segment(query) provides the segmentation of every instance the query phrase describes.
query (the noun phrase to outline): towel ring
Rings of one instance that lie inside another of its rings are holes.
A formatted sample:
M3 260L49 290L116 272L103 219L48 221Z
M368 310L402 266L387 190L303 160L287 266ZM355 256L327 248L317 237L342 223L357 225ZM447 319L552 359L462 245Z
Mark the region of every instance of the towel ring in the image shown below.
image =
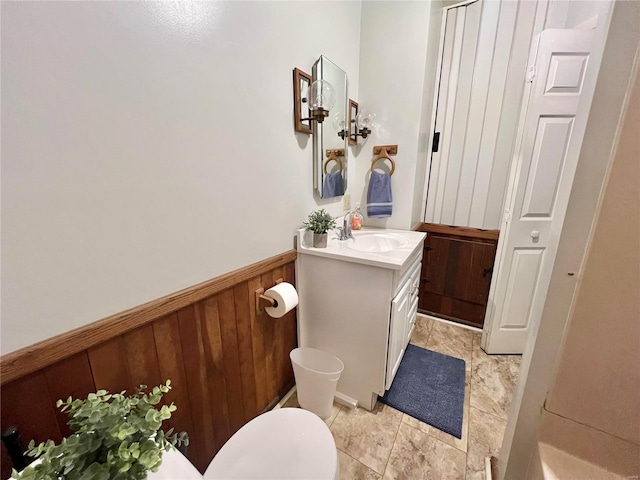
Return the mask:
M328 165L331 161L335 161L338 165L341 173L343 172L343 162L337 156L344 156L344 149L333 149L331 150L327 150L326 153L327 159L324 164L324 173L327 174Z
M391 164L391 169L389 173L390 177L394 173L395 169L395 163L393 159L389 156L386 149L382 148L380 153L378 157L377 157L372 161L371 168L371 172L373 172L376 164L379 160L389 160Z
M341 160L337 158L331 158L327 160L326 161L324 165L324 173L327 174L328 172L328 165L331 161L335 161L339 166L340 172L341 174L343 170L343 164Z

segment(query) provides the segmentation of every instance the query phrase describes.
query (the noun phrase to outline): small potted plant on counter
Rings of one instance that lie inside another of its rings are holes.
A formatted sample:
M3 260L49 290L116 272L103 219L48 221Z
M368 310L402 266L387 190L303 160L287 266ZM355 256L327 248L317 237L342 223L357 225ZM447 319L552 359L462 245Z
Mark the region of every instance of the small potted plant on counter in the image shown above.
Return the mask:
M303 227L308 231L313 232L313 246L316 248L323 248L327 246L327 232L336 227L335 219L327 212L323 209L319 209L309 214L307 222L303 222Z
M125 392L110 394L105 390L90 393L85 400L69 398L65 401L58 400L57 405L63 412L67 412L70 419L68 423L74 433L57 445L51 440L36 446L32 439L27 455L38 458L21 472L13 471L11 478L25 480L63 479L68 480L82 479L103 480L134 480L146 478L149 472L156 472L161 465L163 452L181 445L189 445L186 432L175 434L172 429L166 432L161 429L162 421L169 419L176 408L174 404L155 407L161 402L163 394L170 390L170 380L166 384L155 387L148 393L143 392L146 386L141 385L132 396L125 396Z

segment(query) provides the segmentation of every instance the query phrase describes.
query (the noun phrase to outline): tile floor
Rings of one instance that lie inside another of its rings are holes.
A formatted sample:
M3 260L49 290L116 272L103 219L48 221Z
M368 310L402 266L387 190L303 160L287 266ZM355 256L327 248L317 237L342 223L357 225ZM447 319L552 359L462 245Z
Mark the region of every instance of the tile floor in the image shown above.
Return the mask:
M484 480L484 457L496 454L500 447L506 424L508 408L519 370L520 356L487 355L480 348L481 333L419 315L410 343L435 351L466 360L466 381L462 440L458 439L379 402L372 412L359 408L354 410L334 404L333 414L326 422L332 432L338 449L342 480L407 479L455 479ZM291 397L284 407L298 407L295 395Z

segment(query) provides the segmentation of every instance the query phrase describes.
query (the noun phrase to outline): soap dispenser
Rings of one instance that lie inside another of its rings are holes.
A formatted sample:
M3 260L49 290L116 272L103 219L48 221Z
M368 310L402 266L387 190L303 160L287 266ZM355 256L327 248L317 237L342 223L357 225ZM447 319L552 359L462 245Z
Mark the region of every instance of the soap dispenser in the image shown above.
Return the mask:
M352 212L351 219L351 229L354 230L362 230L363 216L360 210L360 204L358 201L356 204L356 208L354 212Z

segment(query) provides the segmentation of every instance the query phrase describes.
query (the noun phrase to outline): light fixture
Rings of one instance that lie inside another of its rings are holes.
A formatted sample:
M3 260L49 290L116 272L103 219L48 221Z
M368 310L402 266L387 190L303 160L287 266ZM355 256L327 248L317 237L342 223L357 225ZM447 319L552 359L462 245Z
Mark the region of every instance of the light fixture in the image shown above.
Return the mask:
M343 113L338 112L333 115L332 122L334 129L339 137L344 140L348 136L347 126L347 122L345 117Z
M293 71L294 93L294 127L296 131L309 134L314 133L314 126L313 122L321 123L329 116L329 112L334 106L336 102L336 93L334 88L331 83L326 80L321 79L314 81L310 75L295 67ZM303 119L303 111L305 104L308 111L307 117ZM345 126L341 128L346 131L346 121Z
M356 123L356 130L355 137L361 136L365 140L372 132L371 128L375 119L375 113L363 110L358 113L355 121Z
M314 120L319 123L322 123L329 114L329 111L334 107L336 100L335 88L326 80L321 79L313 82L308 92L308 97L302 99L302 103L307 103L310 117L302 120Z

